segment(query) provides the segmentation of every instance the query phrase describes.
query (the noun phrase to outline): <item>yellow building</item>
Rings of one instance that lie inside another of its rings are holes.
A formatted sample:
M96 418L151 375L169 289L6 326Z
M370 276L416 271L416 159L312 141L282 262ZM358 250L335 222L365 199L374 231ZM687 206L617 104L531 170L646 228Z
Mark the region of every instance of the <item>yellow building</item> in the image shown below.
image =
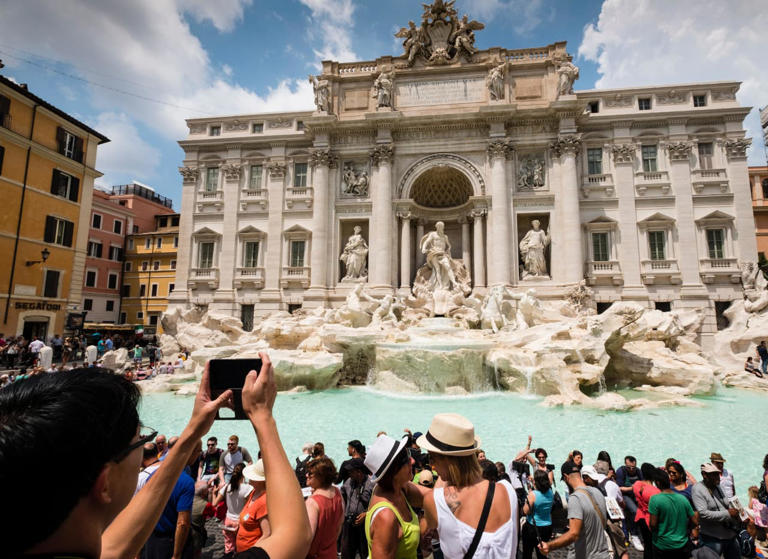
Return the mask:
M0 216L0 296L2 303L0 334L48 337L66 332L68 314L80 312L81 298L94 180L101 175L95 168L98 145L108 142L108 138L28 91L26 87L0 76Z
M168 305L168 296L174 288L178 245L179 214L155 215L155 231L129 235L126 244L122 292L120 322L129 324L144 325L145 335L161 334L160 317Z

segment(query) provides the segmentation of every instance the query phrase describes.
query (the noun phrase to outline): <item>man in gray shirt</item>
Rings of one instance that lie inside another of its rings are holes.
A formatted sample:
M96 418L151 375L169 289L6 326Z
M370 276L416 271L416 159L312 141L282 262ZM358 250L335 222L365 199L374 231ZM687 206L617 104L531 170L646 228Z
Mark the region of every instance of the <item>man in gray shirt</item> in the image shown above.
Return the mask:
M699 513L700 523L700 537L703 544L715 551L718 555L722 554L725 559L740 559L740 550L735 539L739 518L738 510L731 507L720 488L720 471L713 463L706 463L701 466L703 482L694 484L691 491L694 510Z
M608 517L603 494L597 488L585 486L579 466L572 462L568 462L562 468L566 482L571 490L568 505L569 528L566 533L549 542L542 542L539 546L539 550L546 555L552 550L564 547L574 543L573 552L569 554L569 559L609 559L609 550L604 526Z

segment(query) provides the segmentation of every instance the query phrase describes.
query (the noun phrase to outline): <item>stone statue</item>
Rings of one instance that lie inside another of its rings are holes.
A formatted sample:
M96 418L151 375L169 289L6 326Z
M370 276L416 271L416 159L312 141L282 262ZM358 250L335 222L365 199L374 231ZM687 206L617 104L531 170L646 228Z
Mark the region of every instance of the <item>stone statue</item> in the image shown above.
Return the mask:
M577 314L590 314L594 312L594 293L592 289L588 287L585 280L581 280L577 285L570 288L566 293L566 298L573 309Z
M348 239L340 259L345 265L346 269L346 273L342 281L356 280L361 281L367 279L367 273L366 260L369 249L366 241L361 234L362 230L360 226L354 226L353 233Z
M518 190L522 191L538 189L545 187L544 172L544 163L541 157L535 156L529 156L521 161L518 173Z
M451 245L447 236L444 232L444 223L440 221L435 224L435 231L430 232L421 239L420 244L420 249L422 253L426 255L426 262L432 272L430 280L431 285L434 290L441 289L451 291L456 282L456 278L451 265Z
M318 80L314 75L309 75L309 81L312 83L314 92L314 101L318 112L323 112L330 113L330 83L326 80Z
M393 325L397 324L399 320L396 314L396 311L400 312L404 309L404 305L397 300L393 295L387 295L382 298L378 307L373 311L370 325L381 327L385 322L389 322Z
M573 93L573 85L579 74L579 69L567 59L562 59L559 64L557 69L558 79L558 97L564 95L568 95Z
M409 27L403 27L394 35L396 37L405 39L403 43L404 54L407 56L408 62L407 61L408 66L412 66L415 60L416 55L423 51L425 44L425 38L423 30L420 26L418 29L413 21L409 21Z
M507 63L504 62L493 68L489 72L486 78L486 86L488 89L491 100L502 100L504 97L504 76Z
M422 21L426 24L430 23L430 18L432 23L443 19L456 17L457 13L454 5L456 0L450 0L446 2L443 0L434 0L432 4L422 4L424 11L422 15Z
M524 267L522 274L522 279L533 277L548 277L545 251L550 242L550 236L548 231L546 232L540 229L540 220L533 220L531 223L532 229L528 231L519 244L520 254L522 258Z
M373 85L374 90L373 97L377 99L377 107L379 108L383 107L392 108L392 93L394 82L394 77L392 72L381 72L375 81Z
M449 38L448 42L456 49L457 53L464 52L469 59L478 51L474 46L475 38L474 31L484 29L484 24L473 20L469 22L466 13L457 24L455 29Z
M343 172L343 180L344 184L343 193L346 195L367 197L369 192L369 177L367 171L364 170L356 171L354 167L346 163Z

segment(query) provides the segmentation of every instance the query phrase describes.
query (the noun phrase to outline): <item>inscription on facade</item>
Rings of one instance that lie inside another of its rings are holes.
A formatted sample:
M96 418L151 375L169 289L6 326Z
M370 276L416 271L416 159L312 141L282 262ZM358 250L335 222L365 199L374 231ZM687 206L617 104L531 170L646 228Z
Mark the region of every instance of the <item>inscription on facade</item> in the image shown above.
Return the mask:
M368 89L352 89L344 91L344 110L352 110L367 109L369 105L369 101L370 93Z
M483 77L471 78L450 79L421 81L399 82L396 85L396 107L451 104L456 103L469 103L485 101L486 96L486 90Z

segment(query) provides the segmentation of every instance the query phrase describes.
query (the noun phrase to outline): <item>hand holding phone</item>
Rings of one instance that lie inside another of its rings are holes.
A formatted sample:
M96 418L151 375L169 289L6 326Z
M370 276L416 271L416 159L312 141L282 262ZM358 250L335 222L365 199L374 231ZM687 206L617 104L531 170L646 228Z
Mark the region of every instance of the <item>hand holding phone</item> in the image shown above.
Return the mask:
M233 390L234 417L223 417L217 413L216 419L249 419L243 407L242 396L242 390L249 372L253 370L259 374L262 369L262 359L214 359L209 361L209 369L211 394L214 399L227 390Z

